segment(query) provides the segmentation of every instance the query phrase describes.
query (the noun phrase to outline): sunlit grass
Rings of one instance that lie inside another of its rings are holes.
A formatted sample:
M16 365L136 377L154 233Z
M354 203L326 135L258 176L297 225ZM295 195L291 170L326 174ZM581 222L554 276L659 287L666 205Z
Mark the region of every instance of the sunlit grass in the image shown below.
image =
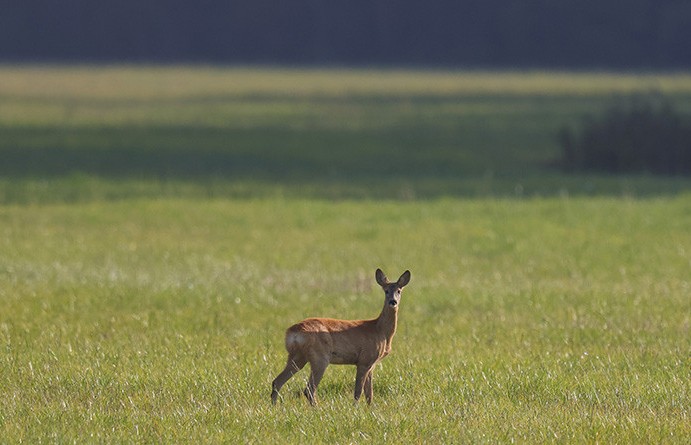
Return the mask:
M681 178L567 176L548 166L555 153L553 130L604 104L611 95L658 88L688 109L691 85L688 75L517 73L159 67L0 67L0 322L0 437L9 442L440 443L688 443L689 429L691 214L688 180ZM279 406L269 404L270 382L284 365L283 331L305 316L375 317L383 300L372 276L378 266L393 275L409 268L414 276L404 295L393 352L375 372L373 405L352 406L353 367L330 367L319 390L320 405L312 410L300 394L308 375L305 369L285 386Z
M64 97L126 100L137 99L141 100L195 98L211 99L228 96L250 97L258 95L274 95L291 97L390 96L438 96L480 94L568 94L585 95L655 90L670 94L691 94L691 76L685 73L627 73L587 72L581 73L528 71L502 72L490 71L339 69L234 68L210 67L147 67L39 66L0 66L0 95L12 97L55 98Z
M409 100L437 100L460 99L454 106L473 114L483 111L492 115L502 111L491 99L532 96L544 101L552 97L590 97L658 91L673 97L691 95L691 76L687 74L637 74L603 73L450 71L275 69L192 67L120 67L0 66L0 124L28 125L41 124L79 125L170 124L182 123L219 126L260 125L277 118L314 119L309 124L320 125L315 119L348 126L358 122L348 118L360 119L360 125L385 125L388 121L387 108L396 113L413 111ZM374 108L371 117L362 117L362 108L357 101L364 101ZM463 102L463 98L485 99L477 102ZM340 107L329 102L342 101Z
M0 247L0 381L2 436L11 441L212 441L229 440L331 443L398 441L659 442L685 443L689 435L689 252L689 199L684 198L651 200L557 199L523 201L327 202L293 199L226 201L153 200L42 206L3 206L0 213L3 235ZM282 403L273 408L269 401L270 382L284 365L283 329L304 316L319 315L352 318L375 316L383 300L372 276L376 266L395 273L409 267L414 277L403 298L394 350L376 372L374 406L352 406L353 367L329 367L320 390L320 405L313 410L299 394L308 374L304 370L284 387Z

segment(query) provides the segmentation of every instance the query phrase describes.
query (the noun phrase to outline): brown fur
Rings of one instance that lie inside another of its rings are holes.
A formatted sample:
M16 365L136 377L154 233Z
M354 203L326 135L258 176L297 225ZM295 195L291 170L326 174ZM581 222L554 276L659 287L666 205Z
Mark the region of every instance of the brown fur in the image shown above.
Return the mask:
M377 282L385 292L384 306L378 318L367 320L343 320L328 318L309 318L291 326L286 331L285 342L288 358L285 368L273 381L271 399L276 403L281 387L309 361L311 370L310 377L304 394L312 405L316 404L316 390L327 366L331 364L355 365L357 369L354 396L356 403L364 390L368 404L372 402L372 375L375 365L391 352L391 342L396 331L398 306L402 288L410 281L410 271L405 271L396 282L389 282L381 270L377 269L375 276Z

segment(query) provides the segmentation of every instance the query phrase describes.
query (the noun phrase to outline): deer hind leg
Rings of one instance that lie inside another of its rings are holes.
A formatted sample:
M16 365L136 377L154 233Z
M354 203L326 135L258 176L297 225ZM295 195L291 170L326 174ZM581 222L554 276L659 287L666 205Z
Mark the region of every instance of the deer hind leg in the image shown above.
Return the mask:
M322 360L316 360L314 361L310 361L311 372L309 380L307 386L304 391L304 395L305 395L312 406L316 405L316 394L317 388L322 378L326 368L328 365L328 361Z
M373 365L357 365L357 369L354 393L355 402L357 402L362 394L364 388L365 388L366 396L369 404L372 398L372 389L371 374L373 369Z
M272 388L271 399L273 404L276 403L281 387L296 373L304 367L306 363L306 359L300 354L291 354L288 358L287 363L283 371L276 377L272 383Z

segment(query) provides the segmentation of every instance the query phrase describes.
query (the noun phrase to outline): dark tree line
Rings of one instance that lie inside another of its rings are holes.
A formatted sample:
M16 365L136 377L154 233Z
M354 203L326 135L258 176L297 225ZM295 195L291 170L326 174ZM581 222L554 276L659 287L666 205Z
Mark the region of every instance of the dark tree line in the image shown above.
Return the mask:
M641 173L671 175L691 175L691 118L678 112L668 100L662 96L652 95L648 97L636 96L612 104L602 116L587 116L578 130L566 127L560 131L559 137L562 148L562 165L565 170L618 173Z
M422 65L496 67L691 68L691 3L687 0L517 0L236 0L121 0L105 2L90 0L8 0L0 13L0 61L76 61L193 62L360 65Z

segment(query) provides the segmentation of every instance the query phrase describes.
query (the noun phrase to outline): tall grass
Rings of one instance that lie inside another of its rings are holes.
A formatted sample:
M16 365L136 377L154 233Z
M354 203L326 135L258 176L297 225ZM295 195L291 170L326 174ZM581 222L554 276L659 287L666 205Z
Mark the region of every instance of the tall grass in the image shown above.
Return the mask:
M689 197L651 200L575 199L400 202L385 201L332 203L297 199L224 200L194 201L176 199L38 206L2 206L0 213L3 235L0 248L0 414L1 436L10 442L69 441L214 442L218 441L343 443L382 442L687 442L689 437L689 320ZM320 405L313 410L299 394L308 374L304 370L284 387L284 401L274 408L269 402L270 382L284 365L283 330L291 323L310 315L360 318L377 315L383 299L372 278L376 266L393 274L410 267L414 277L403 299L394 350L376 372L374 405L352 406L353 367L330 367L320 388Z
M687 180L640 177L565 176L547 165L559 153L550 131L606 102L608 95L658 87L688 109L691 86L688 76L527 73L465 73L197 68L0 67L0 438L7 443L75 442L416 443L550 442L689 443L690 322L691 206ZM411 269L413 278L403 298L392 354L376 369L373 406L352 404L353 367L330 366L319 389L320 405L312 410L300 394L308 375L305 369L284 387L282 403L270 406L270 382L284 365L283 332L288 325L306 316L375 317L383 302L372 273L379 266L392 275Z

